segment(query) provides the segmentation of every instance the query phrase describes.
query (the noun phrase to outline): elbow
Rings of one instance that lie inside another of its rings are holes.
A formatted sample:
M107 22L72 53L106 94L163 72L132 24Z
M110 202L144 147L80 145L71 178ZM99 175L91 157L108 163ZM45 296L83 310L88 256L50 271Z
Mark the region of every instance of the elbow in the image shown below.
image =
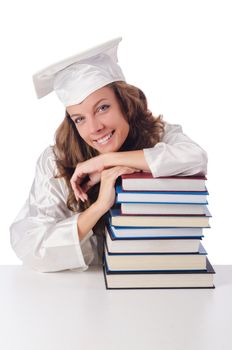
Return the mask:
M188 169L184 172L186 176L197 175L202 175L202 176L207 174L207 169L208 159L207 152L202 149L199 147L198 146L192 154Z
M22 261L23 265L29 268L38 272L50 272L40 263L37 262L41 260L41 256L38 256L38 253L33 252L32 246L30 242L30 235L23 235L21 234L17 224L13 223L9 228L10 232L10 243L13 250L16 256Z
M199 147L198 147L194 149L189 158L189 161L186 162L186 168L181 175L190 176L196 175L200 175L203 176L207 174L207 169L208 159L207 152L202 149Z
M21 242L20 236L16 227L17 225L16 226L13 222L9 228L10 234L10 244L12 249L16 255L21 261L22 259L22 253L20 245L20 240Z
M39 222L30 218L15 221L10 227L11 246L18 258L22 261L24 265L33 270L40 272L56 272L65 270L76 269L80 271L84 271L88 269L88 264L92 261L94 253L92 245L88 242L81 246L78 239L73 240L73 235L77 234L75 230L68 235L61 225L60 229L57 225L44 226L37 223ZM73 220L71 224L75 223L75 229L77 223Z
M198 146L193 147L195 148L191 147L191 151L190 149L183 158L179 158L180 162L179 165L181 170L176 172L178 174L182 176L190 176L199 175L203 176L207 174L207 169L208 159L207 152L200 147Z
M199 173L200 173L204 175L208 174L207 173L208 157L207 152L205 151L206 150L200 149L199 158Z
M43 273L56 272L73 269L80 271L84 271L88 269L88 266L85 262L80 253L77 252L78 248L74 246L52 246L54 247L45 246L44 242L40 235L32 234L32 232L26 232L19 229L18 224L12 224L10 227L10 236L11 246L14 251L16 255L22 262L24 266L36 272ZM87 256L87 260L89 261L91 257Z

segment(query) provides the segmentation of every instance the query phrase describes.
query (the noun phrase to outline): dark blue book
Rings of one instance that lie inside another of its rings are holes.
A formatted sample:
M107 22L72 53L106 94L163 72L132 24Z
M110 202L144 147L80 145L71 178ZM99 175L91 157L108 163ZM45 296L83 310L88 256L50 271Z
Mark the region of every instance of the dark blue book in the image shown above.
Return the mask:
M206 270L189 270L157 271L118 271L120 270L111 271L108 266L107 261L103 256L103 269L105 281L106 289L167 289L171 288L175 289L204 288L215 288L214 283L214 278L215 270L207 258L206 260Z

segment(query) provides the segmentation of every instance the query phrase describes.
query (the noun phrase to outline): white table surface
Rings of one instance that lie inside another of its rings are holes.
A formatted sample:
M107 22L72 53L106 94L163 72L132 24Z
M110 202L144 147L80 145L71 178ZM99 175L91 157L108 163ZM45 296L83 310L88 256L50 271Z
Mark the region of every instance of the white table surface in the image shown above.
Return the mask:
M169 350L190 350L194 349L215 350L232 350L232 265L215 265L215 289L159 290L106 290L102 271L100 267L95 266L84 272L67 271L55 273L38 273L21 266L0 266L0 349L7 350L82 350L89 349L98 350L111 349L144 350L148 349Z

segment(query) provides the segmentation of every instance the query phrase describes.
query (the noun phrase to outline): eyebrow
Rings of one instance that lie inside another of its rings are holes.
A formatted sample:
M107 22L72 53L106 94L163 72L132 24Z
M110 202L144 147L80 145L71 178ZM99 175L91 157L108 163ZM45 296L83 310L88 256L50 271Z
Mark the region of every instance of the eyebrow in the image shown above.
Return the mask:
M107 100L107 98L103 98L99 100L93 105L93 109L101 102L104 100ZM80 113L81 114L75 113L77 114L71 114L70 117L72 118L76 116L84 116Z

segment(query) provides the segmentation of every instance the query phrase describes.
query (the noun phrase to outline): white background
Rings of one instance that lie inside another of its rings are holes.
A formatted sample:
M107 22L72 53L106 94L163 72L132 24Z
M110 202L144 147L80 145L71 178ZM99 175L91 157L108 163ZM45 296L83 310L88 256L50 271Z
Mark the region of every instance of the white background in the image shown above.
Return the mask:
M20 263L11 249L9 239L9 226L22 206L28 195L33 180L36 161L44 148L53 143L55 131L64 117L64 109L53 93L37 101L31 78L32 74L48 65L74 54L79 51L118 36L124 37L119 48L119 61L128 82L141 88L147 96L150 108L155 115L162 114L167 121L182 125L184 132L201 145L208 152L209 160L208 172L209 208L213 216L211 220L211 229L205 230L204 244L212 264L228 264L232 262L231 253L232 236L230 220L231 211L229 207L231 192L230 172L231 155L231 113L232 55L231 51L232 15L230 8L230 1L164 1L109 1L72 1L68 0L62 1L22 1L8 1L0 5L1 64L0 69L1 122L0 146L1 152L1 199L0 240L0 264L16 264Z

